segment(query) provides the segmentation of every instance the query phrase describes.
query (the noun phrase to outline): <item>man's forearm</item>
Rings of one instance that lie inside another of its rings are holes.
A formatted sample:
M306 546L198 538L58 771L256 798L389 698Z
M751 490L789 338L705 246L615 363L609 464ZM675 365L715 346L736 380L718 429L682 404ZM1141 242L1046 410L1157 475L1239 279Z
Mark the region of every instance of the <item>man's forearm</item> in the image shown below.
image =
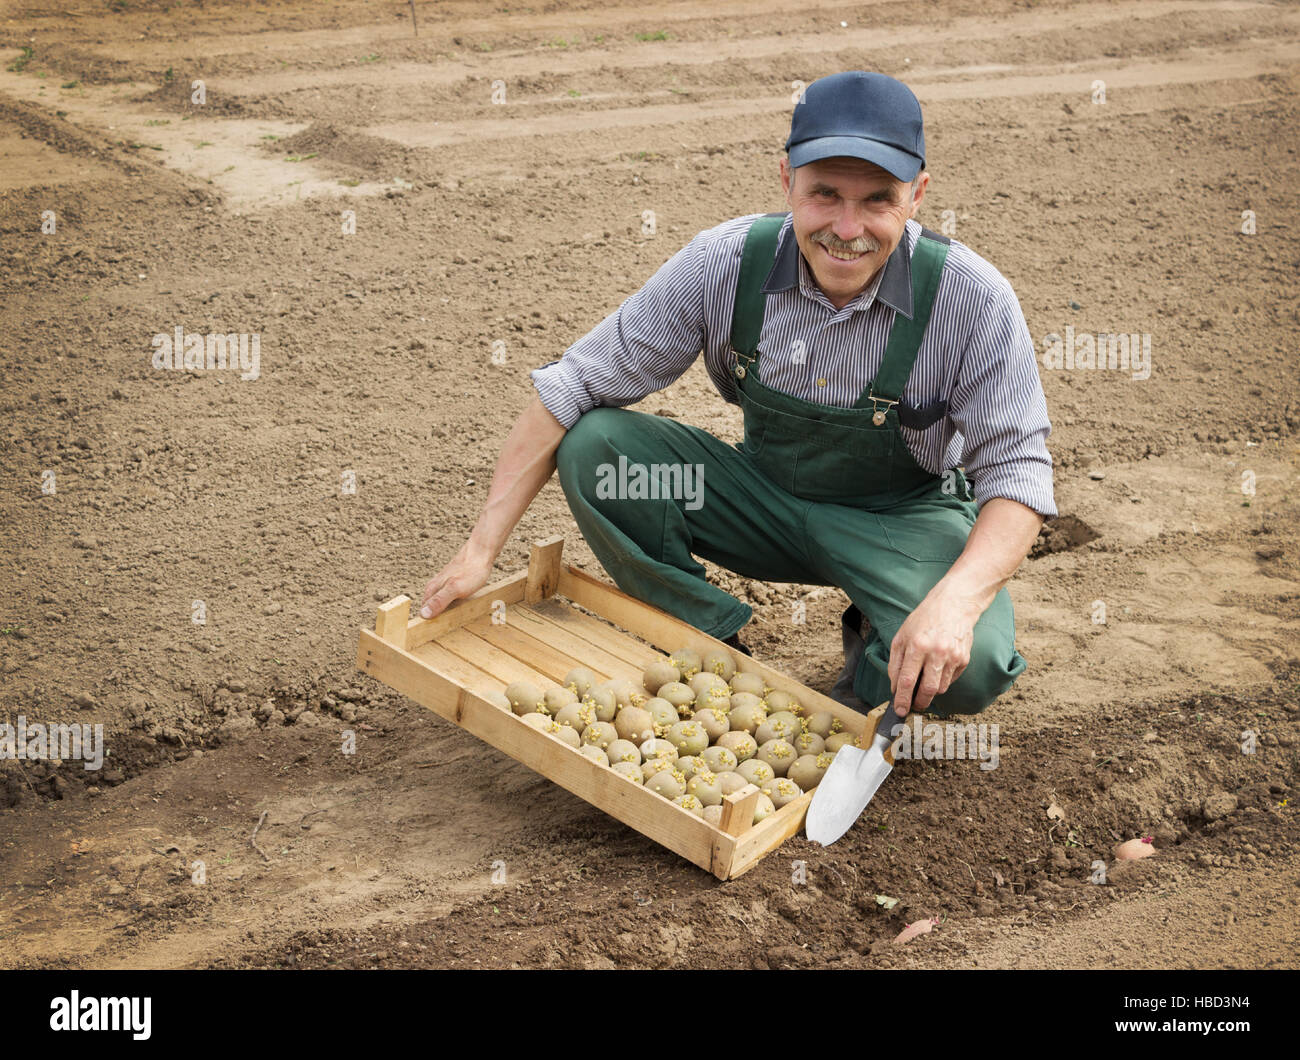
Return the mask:
M513 529L536 495L550 478L556 467L555 453L566 432L564 428L535 396L517 420L501 450L484 507L469 539L469 546L494 559L500 552Z
M970 609L975 619L986 610L1002 587L1009 581L1031 548L1045 518L1024 504L1007 498L996 497L987 501L982 507L963 551L944 578L930 592Z

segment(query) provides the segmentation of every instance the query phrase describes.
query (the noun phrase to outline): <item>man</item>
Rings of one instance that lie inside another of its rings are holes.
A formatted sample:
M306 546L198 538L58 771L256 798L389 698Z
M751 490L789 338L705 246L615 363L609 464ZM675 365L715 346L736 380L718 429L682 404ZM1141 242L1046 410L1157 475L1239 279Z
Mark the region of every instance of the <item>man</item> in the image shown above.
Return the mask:
M914 219L928 185L920 105L906 85L880 74L848 71L812 83L796 106L780 172L790 215L738 218L701 233L562 358L531 373L539 396L520 417L505 444L484 511L464 548L426 587L421 614L428 618L485 584L496 556L521 514L556 467L575 518L592 550L621 588L736 646L752 609L706 581L698 555L751 579L840 586L854 603L843 616L846 667L835 694L860 709L891 698L897 714L929 709L937 716L980 711L1009 687L1027 665L1014 646L1013 610L1005 587L1054 509L1047 412L1028 331L1014 291L997 270L968 248L922 228ZM745 412L745 441L735 449L697 427L621 408L671 384L702 351L716 389ZM610 490L610 469L639 467L703 484L695 504L671 489Z

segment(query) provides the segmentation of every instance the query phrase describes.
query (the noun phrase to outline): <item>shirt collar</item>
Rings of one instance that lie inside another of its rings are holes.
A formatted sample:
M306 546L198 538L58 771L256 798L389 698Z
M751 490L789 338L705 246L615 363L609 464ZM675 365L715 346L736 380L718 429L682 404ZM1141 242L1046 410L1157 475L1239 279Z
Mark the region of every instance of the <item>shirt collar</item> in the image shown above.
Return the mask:
M885 303L907 318L912 319L912 290L910 260L915 238L914 225L919 230L917 223L909 218L902 238L874 281L876 299ZM762 287L764 294L790 289L799 282L801 255L793 231L791 220L787 218L783 229L773 265ZM870 285L864 294L871 294Z

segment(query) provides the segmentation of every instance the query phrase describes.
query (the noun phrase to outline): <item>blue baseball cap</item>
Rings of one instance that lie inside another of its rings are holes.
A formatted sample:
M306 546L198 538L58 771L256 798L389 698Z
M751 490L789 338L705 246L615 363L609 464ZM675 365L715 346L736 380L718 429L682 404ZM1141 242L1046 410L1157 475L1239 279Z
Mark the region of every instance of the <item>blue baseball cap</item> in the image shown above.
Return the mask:
M785 145L792 168L827 158L847 156L862 159L881 167L901 181L912 182L924 166L925 152L922 116L919 102L906 84L886 75L872 72L850 71L823 77L808 86L794 109L790 135Z

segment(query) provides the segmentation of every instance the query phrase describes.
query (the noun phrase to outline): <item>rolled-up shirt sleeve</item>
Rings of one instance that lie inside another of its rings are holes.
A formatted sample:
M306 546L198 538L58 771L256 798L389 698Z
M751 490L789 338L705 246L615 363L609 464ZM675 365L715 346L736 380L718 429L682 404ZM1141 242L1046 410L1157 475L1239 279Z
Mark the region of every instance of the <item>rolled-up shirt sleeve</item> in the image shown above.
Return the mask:
M1055 517L1052 461L1045 442L1051 430L1045 399L1036 364L1034 344L1020 306L1010 284L1003 280L986 302L971 333L950 401L950 415L964 439L963 462L979 506L995 496L1019 501L1048 518Z
M597 406L627 406L671 384L688 369L702 350L704 339L704 255L708 232L701 233L658 269L643 287L564 353L562 359L531 371L531 378L544 406L568 430L582 414Z

